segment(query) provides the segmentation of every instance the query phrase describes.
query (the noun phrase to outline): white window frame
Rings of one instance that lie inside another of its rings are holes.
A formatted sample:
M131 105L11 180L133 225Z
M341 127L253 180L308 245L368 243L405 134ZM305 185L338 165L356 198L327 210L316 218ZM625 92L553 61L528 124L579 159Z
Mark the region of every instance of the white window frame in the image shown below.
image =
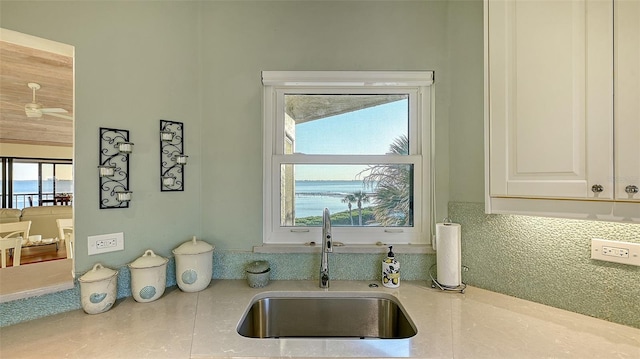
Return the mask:
M262 71L263 92L263 244L303 244L313 241L318 242L321 237L321 227L285 227L280 225L280 164L364 164L405 163L414 165L414 227L349 227L333 226L332 233L335 241L347 244L373 244L380 242L387 244L429 244L431 236L431 209L432 205L431 180L431 138L433 111L432 89L433 71ZM334 155L284 154L284 93L343 94L409 94L409 155Z

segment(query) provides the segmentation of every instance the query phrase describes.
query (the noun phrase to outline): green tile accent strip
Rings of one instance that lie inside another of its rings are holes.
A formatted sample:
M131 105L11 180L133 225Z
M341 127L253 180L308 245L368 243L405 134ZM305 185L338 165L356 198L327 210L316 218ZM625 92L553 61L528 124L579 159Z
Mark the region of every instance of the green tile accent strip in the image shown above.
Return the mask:
M0 327L6 326L73 310L81 308L80 291L76 281L76 288L36 297L21 299L4 303L0 303Z
M320 264L320 254L270 254L236 251L214 252L213 279L241 279L246 278L245 267L250 263L257 260L265 260L270 263L272 280L301 280L318 279ZM368 254L332 253L329 257L330 276L332 280L381 280L381 262L387 254ZM429 279L428 268L435 263L435 255L415 254L396 254L401 266L401 280L425 280Z
M640 224L548 218L510 215L485 215L483 203L451 202L449 206L449 218L462 225L462 264L470 269L463 273L463 281L470 285L614 322L640 328L640 267L594 260L590 259L590 238L600 238L640 243Z

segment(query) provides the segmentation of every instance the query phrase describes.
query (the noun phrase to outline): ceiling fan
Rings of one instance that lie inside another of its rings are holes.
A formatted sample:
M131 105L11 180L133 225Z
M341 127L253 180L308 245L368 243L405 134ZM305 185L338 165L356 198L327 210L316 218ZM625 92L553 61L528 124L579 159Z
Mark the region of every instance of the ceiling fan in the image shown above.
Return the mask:
M26 116L29 118L40 118L44 115L48 115L66 119L70 120L74 119L72 117L64 114L69 112L67 110L60 108L43 108L42 105L36 102L36 91L42 87L37 83L27 83L28 87L32 89L33 95L32 102L24 105Z

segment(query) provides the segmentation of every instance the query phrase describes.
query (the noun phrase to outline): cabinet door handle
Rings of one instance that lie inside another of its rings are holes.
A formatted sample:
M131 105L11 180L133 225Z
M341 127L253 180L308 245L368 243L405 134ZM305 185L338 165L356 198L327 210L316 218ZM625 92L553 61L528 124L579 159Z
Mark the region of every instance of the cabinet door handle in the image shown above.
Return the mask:
M603 186L599 184L596 184L591 187L592 192L596 193L600 193L604 191L604 187Z
M639 190L638 186L634 185L629 185L625 187L625 192L629 194L635 194L639 192Z

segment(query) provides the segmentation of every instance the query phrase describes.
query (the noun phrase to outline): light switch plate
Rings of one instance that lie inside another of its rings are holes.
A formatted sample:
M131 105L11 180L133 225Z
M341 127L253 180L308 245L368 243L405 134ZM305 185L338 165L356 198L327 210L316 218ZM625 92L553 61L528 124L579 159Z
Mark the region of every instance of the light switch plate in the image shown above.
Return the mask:
M92 255L116 251L124 250L124 234L121 232L117 233L107 234L92 236L88 236L88 255Z
M599 260L619 263L631 265L640 266L640 243L635 243L607 240L603 239L593 238L591 241L591 258Z

